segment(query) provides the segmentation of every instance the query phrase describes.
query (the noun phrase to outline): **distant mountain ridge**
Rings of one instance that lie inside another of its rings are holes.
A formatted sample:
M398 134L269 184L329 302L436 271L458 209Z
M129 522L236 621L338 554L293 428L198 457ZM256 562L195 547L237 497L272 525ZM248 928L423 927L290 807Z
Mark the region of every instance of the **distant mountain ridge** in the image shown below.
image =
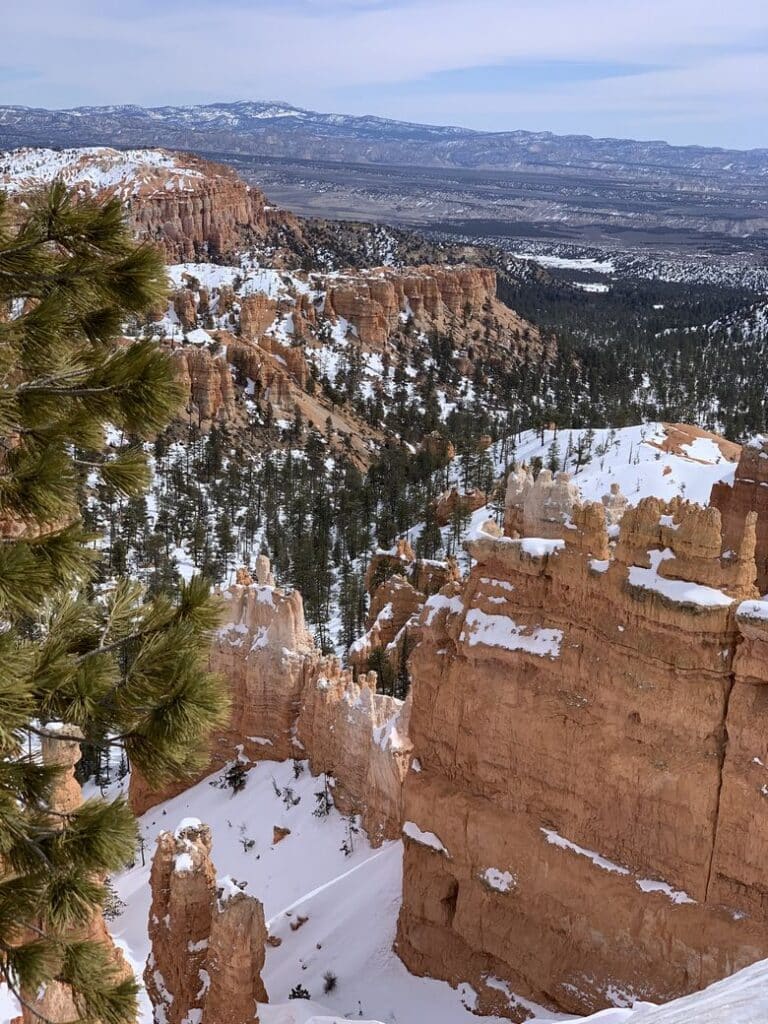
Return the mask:
M460 127L426 125L372 116L319 113L279 101L249 101L200 105L145 107L134 105L86 106L59 111L19 106L0 106L0 148L10 149L26 145L49 146L110 145L120 147L161 146L207 153L232 153L280 158L472 169L522 170L617 173L634 178L660 174L665 177L768 178L768 148L743 151L692 146L673 146L664 142L598 138L527 131L485 132Z

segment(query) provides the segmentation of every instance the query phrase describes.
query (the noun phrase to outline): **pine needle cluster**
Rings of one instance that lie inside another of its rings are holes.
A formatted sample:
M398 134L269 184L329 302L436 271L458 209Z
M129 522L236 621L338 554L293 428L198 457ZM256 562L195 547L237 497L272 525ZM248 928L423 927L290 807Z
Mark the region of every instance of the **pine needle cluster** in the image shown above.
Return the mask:
M0 193L0 704L0 976L35 1019L35 993L52 979L70 985L83 1023L123 1024L135 1018L136 985L116 972L105 946L87 940L89 925L108 897L104 879L131 860L137 827L124 799L91 799L70 813L57 813L50 800L60 769L41 764L39 744L55 722L59 737L84 735L88 742L121 747L144 776L157 783L195 770L204 758L207 735L226 713L226 702L217 680L206 672L207 650L219 613L206 584L196 579L182 586L180 600L146 599L139 584L129 579L96 588L92 577L97 548L81 526L77 503L78 485L85 475L131 496L146 488L149 473L141 442L166 426L183 399L168 356L150 341L127 343L121 338L122 324L165 298L167 286L162 260L153 248L132 242L118 200L102 204L74 198L60 182L11 211L7 197ZM132 446L111 449L107 443L109 427L136 440Z

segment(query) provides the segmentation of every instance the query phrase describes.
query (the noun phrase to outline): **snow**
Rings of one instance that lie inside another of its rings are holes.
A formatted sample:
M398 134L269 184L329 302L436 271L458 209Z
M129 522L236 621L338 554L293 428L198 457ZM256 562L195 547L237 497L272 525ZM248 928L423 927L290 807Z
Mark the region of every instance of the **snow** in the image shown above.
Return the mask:
M565 541L561 539L550 539L526 537L519 541L519 546L524 553L532 557L543 557L551 555L565 547Z
M481 873L481 877L489 887L503 893L509 892L517 884L517 877L508 871L502 871L497 868L490 867Z
M213 343L213 338L208 332L201 328L196 328L186 333L185 338L187 342L196 345L207 345Z
M512 651L521 651L537 656L554 658L559 655L563 634L562 630L551 628L524 626L517 623L508 615L490 615L479 609L471 608L467 613L459 641L468 642L469 646L482 645L502 648Z
M614 264L612 260L599 260L587 257L573 257L573 258L526 252L512 254L517 258L535 262L542 266L554 269L561 269L587 271L592 271L598 273L614 273Z
M403 826L402 831L404 835L416 842L429 847L450 857L448 851L438 836L431 832L424 831L414 823L410 821L406 821Z
M462 1001L462 994L443 982L411 976L392 951L402 884L402 842L387 842L373 851L363 830L354 836L354 850L347 858L339 847L348 837L348 821L333 808L325 819L314 817L315 793L323 788L322 778L312 778L307 768L295 779L292 762L262 762L248 771L245 790L236 795L211 784L220 778L215 775L146 813L140 820L147 860L113 879L119 895L128 905L110 927L130 953L131 960L141 969L148 953L149 874L155 837L164 829L174 829L192 815L211 826L213 844L212 855L222 888L228 875L233 893L240 890L234 879L247 883L245 891L262 900L270 933L282 939L280 948L269 947L263 976L271 1003L258 1009L263 1024L322 1024L350 1019L395 1024L475 1024L477 1019ZM313 1001L288 1000L289 991L300 982L310 991ZM281 792L289 786L300 802L288 807L273 789L273 780ZM337 990L325 995L322 976L329 970L338 976ZM291 834L273 847L272 830L274 825L291 828ZM143 994L141 1024L151 1023L151 1009ZM295 933L289 927L299 913L309 920ZM246 852L240 839L255 839L255 846ZM486 1024L507 1024L499 1018L489 1017Z
M607 284L596 282L579 282L575 281L571 282L573 286L583 291L591 293L605 293L610 291L610 286Z
M177 855L174 860L174 872L179 873L189 873L193 871L194 866L191 854L184 852Z
M652 564L650 569L630 565L628 579L631 586L654 591L676 603L691 604L708 608L719 608L728 607L733 603L733 599L717 589L682 580L668 579L659 575L657 566L663 561L675 558L669 548L662 551L648 551Z
M541 831L545 835L547 842L562 849L568 850L591 861L594 865L608 872L623 875L630 875L629 870L625 867L607 859L595 852L575 844L552 829L542 827Z
M768 600L761 599L759 600L746 600L741 602L736 611L737 615L744 618L764 621L768 621Z
M181 838L185 831L189 829L199 829L202 824L199 818L193 817L186 817L179 823L174 832L176 839Z
M663 1006L653 1006L647 1003L635 1003L634 1008L608 1009L580 1019L580 1024L764 1024L768 1019L768 960L762 960L710 986L702 991L675 1000ZM546 1015L534 1019L540 1024L551 1024L558 1018Z
M649 893L658 892L668 897L673 902L678 904L687 903L695 903L696 901L683 891L674 890L668 883L661 881L649 879L638 879L635 884L644 892Z
M454 614L461 614L464 609L462 601L460 596L448 597L439 593L430 597L425 603L424 607L426 612L425 621L425 625L430 626L439 610L444 610Z
M71 187L84 186L97 190L117 188L120 194L127 198L143 184L156 181L157 172L162 170L165 188L177 190L189 190L189 180L203 178L202 172L183 166L179 157L159 150L139 149L120 151L106 147L83 147L58 150L27 148L0 155L0 183L5 190L15 192L51 182L60 177Z
M664 452L661 448L667 437L663 424L656 422L632 427L595 430L590 461L577 470L573 454L563 468L572 473L574 482L579 486L584 502L598 501L609 492L611 483L617 483L631 504L636 505L643 497L654 496L667 501L679 494L702 505L708 505L712 486L718 482L733 483L737 463L726 460L716 445L709 438L697 438L691 443L682 447L682 454ZM575 447L585 430L544 431L543 440L536 431L526 431L517 439L515 457L518 463L530 464L533 458L539 457L546 463L548 450L556 435L563 459L571 439ZM503 461L497 456L496 464L499 472L504 470ZM480 515L488 518L485 509Z

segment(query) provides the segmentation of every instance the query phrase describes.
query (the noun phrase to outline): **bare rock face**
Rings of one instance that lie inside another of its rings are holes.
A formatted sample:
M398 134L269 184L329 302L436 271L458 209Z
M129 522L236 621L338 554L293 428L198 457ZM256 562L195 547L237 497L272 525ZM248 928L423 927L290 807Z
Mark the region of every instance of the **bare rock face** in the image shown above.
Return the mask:
M405 639L405 632L411 632L411 647L415 639L418 618L426 596L414 587L404 576L394 575L383 581L374 591L368 616L366 632L351 646L349 654L351 664L361 670L365 669L373 652L382 649L395 665L401 653L400 641Z
M218 883L211 859L210 829L198 821L184 821L175 833L161 832L152 866L151 878L152 900L149 928L152 950L143 977L155 1011L155 1020L164 1024L180 1024L194 1018L202 1024L243 1024L258 1020L255 1003L268 1001L260 975L264 964L267 933L261 903L238 888L229 878Z
M225 678L231 690L232 708L229 724L212 738L209 773L236 757L247 763L267 759L307 758L314 774L326 773L334 778L334 801L342 812L360 814L373 843L400 835L402 783L411 755L407 732L409 704L376 692L376 673L362 675L356 683L351 670L341 668L338 659L322 657L306 629L301 594L276 588L267 558L259 558L254 573L240 573L240 581L228 590L229 621L219 632L211 657L211 667ZM188 787L189 781L161 791L152 791L136 771L131 774L130 803L137 815Z
M768 438L757 438L742 448L733 484L718 483L713 487L711 502L721 513L723 521L723 542L725 550L735 550L747 515L751 512L757 513L757 545L756 549L757 583L760 593L768 592Z
M190 346L172 349L172 356L176 365L178 378L189 393L187 413L201 429L208 429L213 423L229 421L235 414L235 390L231 372L225 356L212 354L208 349Z
M421 619L422 641L411 656L412 688L411 739L418 768L405 777L404 886L396 949L411 970L474 986L480 1010L525 1019L529 1011L504 994L507 989L575 1013L591 1012L623 997L663 1001L699 988L768 954L768 870L765 865L768 709L765 704L768 604L755 600L755 519L747 517L728 551L718 510L648 499L624 513L616 540L609 539L607 518L620 501L584 505L568 477L530 479L524 472L510 479L504 538L481 530L468 545L475 564L465 584L452 583L426 601Z
M261 337L274 320L277 306L276 302L263 293L253 293L242 298L240 306L240 323L242 337L248 341L255 341Z
M558 473L554 475L549 469L542 469L535 480L530 470L522 466L509 474L505 499L505 530L508 536L539 536L548 538L562 536L564 526L572 517L574 506L580 502L579 488L572 483L569 473Z
M417 558L407 538L400 538L392 549L375 551L366 573L365 586L369 594L373 595L379 585L394 575L401 575L417 590L425 594L436 593L449 582L460 578L460 571L454 559L441 560Z
M435 519L439 526L445 526L452 522L455 515L467 516L487 503L487 496L485 492L475 488L469 491L463 491L453 487L438 496L434 503L434 511Z
M342 669L336 657L317 662L303 695L296 730L299 744L309 757L310 766L314 774L325 773L333 778L333 801L339 812L359 814L373 846L399 835L402 821L402 785L410 760L411 745L408 736L410 700L403 702L376 692L376 673L361 674L356 683L350 670Z
M426 435L422 440L419 446L420 450L425 452L434 460L436 465L446 465L455 458L456 454L455 447L452 442L443 436L439 431L435 430Z
M325 306L326 313L344 318L353 325L362 344L376 349L383 347L394 330L410 319L417 327L446 329L453 327L462 330L468 338L477 337L472 352L467 353L468 364L478 357L495 361L502 350L513 351L520 355L526 350L541 352L544 347L538 332L515 313L496 299L496 275L492 269L469 266L426 266L403 269L380 268L345 275L328 283Z

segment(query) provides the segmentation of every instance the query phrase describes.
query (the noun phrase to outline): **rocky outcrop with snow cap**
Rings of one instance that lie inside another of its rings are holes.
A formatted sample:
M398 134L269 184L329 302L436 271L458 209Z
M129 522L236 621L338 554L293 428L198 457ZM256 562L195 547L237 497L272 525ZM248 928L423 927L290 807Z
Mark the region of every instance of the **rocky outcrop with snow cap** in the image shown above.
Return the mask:
M268 1001L261 978L267 934L261 902L246 893L229 877L218 881L211 857L211 837L209 828L195 819L186 819L173 833L164 832L159 835L151 873L152 901L148 925L152 949L143 977L159 1024L239 1024L258 1020L256 1003Z
M421 618L422 641L411 656L413 702L410 733L419 769L406 777L404 819L415 827L405 834L404 893L396 947L411 970L474 985L480 1009L522 1020L528 1012L507 990L581 1014L633 997L659 1001L683 995L751 963L768 952L767 874L764 862L768 714L763 706L768 630L755 583L755 517L745 516L739 534L726 542L719 510L647 497L625 511L617 488L603 501L583 502L572 480L542 472L536 481L523 470L510 479L504 537L495 529L476 529L467 546L474 563L468 578L427 599Z

